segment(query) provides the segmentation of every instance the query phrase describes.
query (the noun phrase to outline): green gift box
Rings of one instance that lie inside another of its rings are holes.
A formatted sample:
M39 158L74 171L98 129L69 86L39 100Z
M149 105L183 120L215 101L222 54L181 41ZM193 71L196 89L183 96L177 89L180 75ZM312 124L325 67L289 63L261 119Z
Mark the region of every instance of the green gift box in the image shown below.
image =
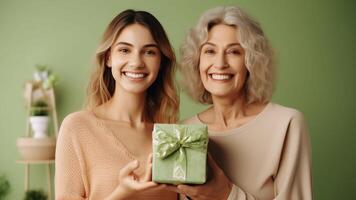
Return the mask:
M157 183L180 184L182 183L187 184L203 184L206 180L206 170L208 138L208 133L206 125L198 125L162 124L154 124L153 137L153 150L152 173L152 180Z

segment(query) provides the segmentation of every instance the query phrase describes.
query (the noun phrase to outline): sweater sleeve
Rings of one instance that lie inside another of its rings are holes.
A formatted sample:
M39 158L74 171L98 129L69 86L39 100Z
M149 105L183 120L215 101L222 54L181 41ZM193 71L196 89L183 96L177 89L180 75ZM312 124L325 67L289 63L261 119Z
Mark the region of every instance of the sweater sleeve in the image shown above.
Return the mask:
M227 200L255 200L255 199L252 195L247 193L237 186L233 184L232 188Z
M55 172L55 200L82 200L86 199L85 196L85 189L83 181L83 173L81 168L81 164L79 160L79 146L75 139L75 128L68 118L63 121L59 134L57 141L56 153Z
M312 188L311 165L311 146L309 137L305 121L303 116L300 112L296 112L290 121L285 138L279 166L278 170L275 177L274 185L275 199L278 200L286 199L293 200L297 200L301 199L306 200L312 199Z
M274 178L274 200L301 200L299 199L308 200L312 200L312 189L311 166L311 148L310 141L305 121L303 115L298 111L292 118L289 124L285 138L278 170ZM252 200L256 199L252 195L247 193L234 184L227 200Z

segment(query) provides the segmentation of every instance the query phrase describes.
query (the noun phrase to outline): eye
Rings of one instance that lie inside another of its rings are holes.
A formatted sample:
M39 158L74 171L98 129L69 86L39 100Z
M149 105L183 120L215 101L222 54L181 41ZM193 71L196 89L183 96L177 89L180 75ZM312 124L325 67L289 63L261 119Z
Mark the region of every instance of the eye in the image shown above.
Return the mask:
M148 49L143 52L145 53L143 54L152 56L157 55L157 51L156 50Z
M229 49L227 52L227 54L236 55L240 55L241 53L242 52L238 49Z
M216 53L214 49L206 48L208 49L203 50L203 53L209 55L215 54Z
M121 53L126 54L130 53L130 49L128 48L120 48L118 51Z

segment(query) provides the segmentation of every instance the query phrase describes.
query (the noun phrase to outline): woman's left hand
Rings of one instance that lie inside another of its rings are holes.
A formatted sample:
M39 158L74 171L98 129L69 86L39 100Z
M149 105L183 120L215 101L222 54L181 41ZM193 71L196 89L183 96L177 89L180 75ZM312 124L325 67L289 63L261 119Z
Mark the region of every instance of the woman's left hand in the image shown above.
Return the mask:
M217 164L210 154L208 154L208 161L211 171L211 177L209 181L204 184L200 185L180 185L176 186L170 185L166 185L167 189L174 191L196 200L212 200L210 199L219 200L226 200L231 192L232 184L223 171Z

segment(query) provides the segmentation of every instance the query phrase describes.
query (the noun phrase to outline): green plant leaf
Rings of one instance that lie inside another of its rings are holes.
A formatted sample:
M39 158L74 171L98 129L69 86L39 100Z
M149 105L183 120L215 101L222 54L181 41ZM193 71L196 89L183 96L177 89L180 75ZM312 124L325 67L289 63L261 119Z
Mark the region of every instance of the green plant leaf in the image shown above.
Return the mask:
M26 191L24 200L47 200L47 194L42 190L30 190Z
M0 176L0 199L4 199L4 197L9 193L11 186L10 188L10 184L9 182L4 175L2 176Z

